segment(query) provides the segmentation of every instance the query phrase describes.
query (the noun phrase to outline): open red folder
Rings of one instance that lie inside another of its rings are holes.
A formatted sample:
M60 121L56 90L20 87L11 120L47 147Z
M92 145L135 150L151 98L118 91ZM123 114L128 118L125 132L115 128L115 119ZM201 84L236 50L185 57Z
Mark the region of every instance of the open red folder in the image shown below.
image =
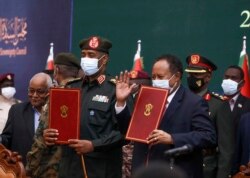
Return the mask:
M50 97L49 118L49 128L53 128L58 130L59 134L58 139L56 142L58 144L67 144L69 139L79 139L80 123L80 97L81 99L80 89L62 88L51 88L50 91Z
M157 129L162 117L164 112L166 108L166 103L169 91L165 89L158 88L145 86L142 86L138 94L131 120L129 126L126 136L126 139L135 141L140 142L147 143L147 139L146 139L149 135L154 129Z

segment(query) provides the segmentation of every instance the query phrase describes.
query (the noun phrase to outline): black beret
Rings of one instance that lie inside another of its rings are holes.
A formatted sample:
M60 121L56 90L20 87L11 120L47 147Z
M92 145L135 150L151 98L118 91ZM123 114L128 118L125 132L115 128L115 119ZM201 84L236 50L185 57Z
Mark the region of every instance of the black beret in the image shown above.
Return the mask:
M0 83L3 83L5 81L9 81L14 82L14 74L12 73L6 73L1 75L0 76Z
M211 72L217 69L217 66L210 60L205 57L202 56L198 54L192 54L186 58L186 62L188 65L186 69L185 70L186 72L195 73L200 73Z
M76 59L78 58L73 55L74 54L68 53L59 53L56 57L54 61L54 64L63 65L75 67L79 69L81 68L80 64L80 60Z
M112 46L112 43L107 39L97 36L94 36L90 37L86 39L81 40L79 44L80 49L94 50L103 52L109 54L109 50Z

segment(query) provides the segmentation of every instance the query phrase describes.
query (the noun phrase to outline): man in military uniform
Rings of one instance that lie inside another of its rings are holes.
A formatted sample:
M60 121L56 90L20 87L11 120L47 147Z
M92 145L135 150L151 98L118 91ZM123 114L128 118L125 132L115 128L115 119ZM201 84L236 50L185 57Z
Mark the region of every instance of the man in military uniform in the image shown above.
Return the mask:
M120 132L115 118L116 114L115 108L116 98L116 92L115 79L105 73L108 60L109 60L109 49L113 46L109 40L96 36L95 36L84 39L80 42L81 54L81 66L85 74L85 79L81 81L71 83L71 88L81 88L82 93L81 104L80 139L72 139L68 140L69 144L62 147L62 157L59 168L59 178L67 178L71 177L78 178L86 177L91 178L117 178L121 177L122 155L121 143L123 142L123 136ZM59 133L56 129L46 129L44 132L44 138L47 145L54 145Z
M27 162L26 169L27 175L31 177L42 178L54 178L58 177L58 172L59 162L61 158L61 147L57 146L53 146L47 147L43 139L43 130L48 128L48 108L49 102L45 106L41 115L39 125L35 133L34 142L32 146L31 151L28 152L27 157ZM59 53L56 57L54 61L55 68L54 71L54 79L59 85L55 87L63 87L61 88L67 87L68 83L74 82L80 80L80 78L77 78L79 70L81 69L80 62L73 54L69 53Z
M187 82L190 90L192 91L196 94L202 97L208 102L209 106L209 115L211 119L215 122L215 117L216 113L223 102L224 101L223 97L215 93L208 90L208 87L212 77L212 72L216 70L217 68L215 64L210 60L198 54L194 54L187 57L186 61L188 65L186 69L184 70L188 73L187 78ZM215 178L216 176L216 170L217 166L216 157L216 149L206 149L208 150L204 150L204 162L203 167L204 165L203 173L204 171L204 178Z
M16 92L16 90L14 86L14 74L12 73L8 73L0 75L0 134L1 134L4 128L8 117L8 113L11 106L14 104L20 103L21 101L14 98L14 96Z

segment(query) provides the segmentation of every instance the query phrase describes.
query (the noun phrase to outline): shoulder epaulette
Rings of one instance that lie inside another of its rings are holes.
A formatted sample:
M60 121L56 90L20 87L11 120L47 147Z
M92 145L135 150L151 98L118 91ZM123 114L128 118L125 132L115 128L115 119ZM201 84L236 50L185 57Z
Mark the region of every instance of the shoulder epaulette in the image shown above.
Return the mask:
M214 92L212 92L211 95L216 98L222 100L226 100L224 96Z
M74 82L82 80L82 78L74 78L69 80L68 80L66 84L67 85Z
M118 81L114 78L111 78L109 81L114 84L118 83L116 82Z

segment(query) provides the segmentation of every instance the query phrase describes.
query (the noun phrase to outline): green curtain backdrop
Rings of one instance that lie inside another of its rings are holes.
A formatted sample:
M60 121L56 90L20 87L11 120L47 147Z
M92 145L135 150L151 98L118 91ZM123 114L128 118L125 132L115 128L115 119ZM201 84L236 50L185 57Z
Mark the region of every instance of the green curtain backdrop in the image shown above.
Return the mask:
M216 91L221 91L220 85L225 68L230 65L234 64L238 64L240 52L242 48L242 38L245 34L249 39L247 50L250 54L250 0L211 0L207 1L197 0L137 0L131 1L107 0L103 1L97 0L74 0L73 26L72 45L72 51L80 57L80 52L78 44L81 39L93 35L98 35L103 36L109 39L113 42L113 47L110 54L111 58L108 69L108 72L113 75L117 74L122 70L126 69L130 70L132 68L134 55L136 51L138 38L142 41L142 49L141 54L144 58L145 70L151 73L151 67L154 58L165 53L171 53L177 55L183 62L186 68L185 57L192 53L198 53L207 57L216 63L219 69L215 72L210 89ZM184 77L183 82L187 83Z

